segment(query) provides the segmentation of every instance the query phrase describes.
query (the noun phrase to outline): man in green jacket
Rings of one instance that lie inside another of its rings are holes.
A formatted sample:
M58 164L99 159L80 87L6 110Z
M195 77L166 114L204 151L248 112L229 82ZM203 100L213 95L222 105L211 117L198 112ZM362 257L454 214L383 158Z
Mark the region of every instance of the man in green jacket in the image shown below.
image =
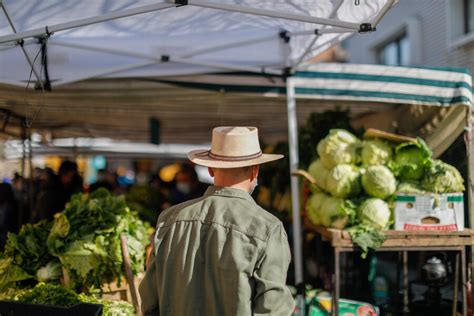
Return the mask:
M256 187L260 164L279 159L284 156L262 154L258 139L258 130L253 127L218 127L213 130L211 149L194 151L188 154L189 159L196 164L209 167L209 174L214 177L214 186L209 187L203 197L170 207L160 215L154 240L154 249L149 266L140 287L143 315L201 315L210 316L291 315L294 308L293 298L285 284L287 271L291 257L287 237L281 222L275 217L258 206L250 195Z

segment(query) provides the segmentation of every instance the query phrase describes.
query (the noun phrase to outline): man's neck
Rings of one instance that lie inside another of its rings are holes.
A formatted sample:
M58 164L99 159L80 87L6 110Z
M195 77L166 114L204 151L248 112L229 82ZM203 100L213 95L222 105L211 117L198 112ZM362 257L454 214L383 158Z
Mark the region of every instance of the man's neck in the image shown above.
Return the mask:
M248 184L246 183L226 184L228 185L224 184L215 183L214 185L218 187L224 187L238 189L248 193L249 191Z

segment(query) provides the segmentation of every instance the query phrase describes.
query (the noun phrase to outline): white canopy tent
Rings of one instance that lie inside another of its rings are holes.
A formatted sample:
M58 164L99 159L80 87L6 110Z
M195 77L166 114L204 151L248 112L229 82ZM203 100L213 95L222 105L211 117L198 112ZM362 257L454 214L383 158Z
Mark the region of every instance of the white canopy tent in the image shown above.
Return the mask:
M91 78L141 78L199 74L228 71L239 71L286 76L297 66L356 32L372 32L384 15L397 0L320 0L280 0L276 1L234 0L217 1L197 0L153 1L109 0L0 0L0 4L5 18L0 20L0 83L28 87L32 77L37 87L46 90ZM302 283L302 257L299 248L301 236L294 234L296 283ZM299 306L302 311L303 302L300 295Z
M4 0L0 2L5 18L0 20L0 82L23 86L29 81L30 69L34 80L40 83L44 81L47 88L92 78L129 78L192 74L225 71L242 71L282 75L288 67L292 68L309 59L356 32L372 32L382 17L396 1L392 0L363 1L357 0L281 0L277 1L237 0L216 1L200 0L155 1L151 0L130 1L124 0L109 1L105 0L84 1L64 0L50 0L16 1Z

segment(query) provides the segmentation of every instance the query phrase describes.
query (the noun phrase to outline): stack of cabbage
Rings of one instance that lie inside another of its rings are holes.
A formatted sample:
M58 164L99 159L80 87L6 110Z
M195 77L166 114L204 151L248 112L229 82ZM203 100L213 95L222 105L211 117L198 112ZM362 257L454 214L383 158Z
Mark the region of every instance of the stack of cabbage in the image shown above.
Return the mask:
M392 214L391 209L395 192L418 193L426 192L443 193L459 192L464 191L463 179L455 168L441 161L432 159L432 153L423 141L419 139L415 142L409 142L396 145L380 139L360 140L355 136L347 131L339 129L333 129L317 146L318 159L311 164L308 171L316 181L312 196L308 199L307 208L307 214L310 221L315 225L341 229L348 228L354 242L360 246L365 254L370 247L374 249L380 246L384 239L382 231L388 229L391 223Z

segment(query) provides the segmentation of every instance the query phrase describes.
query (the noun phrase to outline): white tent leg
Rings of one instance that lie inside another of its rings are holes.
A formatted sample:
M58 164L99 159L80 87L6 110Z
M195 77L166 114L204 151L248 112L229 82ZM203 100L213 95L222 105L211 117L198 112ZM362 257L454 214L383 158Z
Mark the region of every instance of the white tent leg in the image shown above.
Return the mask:
M141 14L160 10L176 6L170 3L156 3L158 4L148 5L126 10L112 12L99 16L75 20L69 22L56 24L14 34L4 36L0 36L0 43L12 42L27 38L47 35L56 32L66 30L98 23Z
M293 220L293 245L294 257L295 283L298 290L303 290L303 264L302 241L302 232L300 212L299 189L299 177L291 175L292 216ZM288 121L290 168L290 172L291 174L298 169L299 162L298 147L298 133L296 105L294 85L290 77L287 81L287 101ZM304 296L302 293L298 293L297 298L297 305L299 312L299 316L304 316L305 308Z
M237 5L225 4L216 2L212 2L205 0L188 0L186 4L190 5L214 9L249 14L270 17L278 18L296 21L339 27L357 30L360 28L360 24L358 23L349 22L331 19L314 17L312 16L293 14L288 13L262 9L252 8Z

